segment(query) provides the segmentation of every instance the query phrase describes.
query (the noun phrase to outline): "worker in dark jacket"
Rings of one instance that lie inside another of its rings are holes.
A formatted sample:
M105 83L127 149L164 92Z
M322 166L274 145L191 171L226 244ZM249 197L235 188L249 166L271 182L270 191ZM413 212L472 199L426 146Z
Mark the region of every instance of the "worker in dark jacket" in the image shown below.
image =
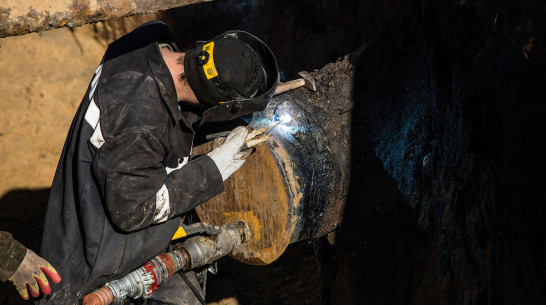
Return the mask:
M12 282L23 299L28 300L29 296L28 289L33 297L38 297L41 290L44 295L49 294L51 290L47 276L55 283L59 283L61 279L56 270L45 260L37 255L31 250L27 248L13 238L9 232L0 231L0 281L4 282L8 280Z
M265 108L275 89L278 73L275 58L265 44L247 32L231 31L206 42L201 42L185 53L180 52L163 22L149 22L110 44L99 67L96 71L73 121L55 175L48 204L40 255L56 266L64 281L52 287L52 293L38 304L70 305L77 304L87 294L107 282L124 276L166 249L184 214L223 191L223 182L244 163L249 151L241 152L247 133L246 127L236 127L221 145L208 154L194 159L191 155L195 128L203 123L233 119ZM173 277L153 293L147 304L198 304L198 298L180 277ZM191 271L187 275L191 284L199 289L196 275Z

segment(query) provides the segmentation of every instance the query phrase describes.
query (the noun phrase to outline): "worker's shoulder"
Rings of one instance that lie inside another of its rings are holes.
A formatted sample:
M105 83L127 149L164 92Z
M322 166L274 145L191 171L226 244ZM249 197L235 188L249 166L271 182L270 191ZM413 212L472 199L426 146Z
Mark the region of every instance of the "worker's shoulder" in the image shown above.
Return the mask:
M146 73L141 71L127 70L102 78L99 83L95 97L95 101L100 109L101 117L101 127L105 135L121 132L120 128L124 129L147 130L154 133L163 133L167 127L165 126L169 121L169 113L166 108L154 77L150 73Z
M107 89L113 87L113 94L127 94L127 92L118 92L129 87L135 92L139 87L147 84L154 85L155 81L153 70L162 69L167 69L164 65L159 51L159 44L162 40L157 37L142 39L140 35L135 36L134 39L126 35L110 45L105 53L103 61L99 87ZM146 87L142 89L150 89Z
M117 80L122 81L128 77L139 77L152 75L151 69L149 65L146 48L146 45L139 48L129 48L125 49L125 52L119 52L115 50L108 49L105 54L102 65L101 82Z
M105 61L122 58L134 52L145 51L146 47L152 44L161 43L171 43L174 41L170 31L166 24L160 21L151 21L141 25L130 32L110 43L105 54Z
M151 71L145 68L139 69L133 66L122 69L118 68L111 72L101 76L97 88L98 97L102 103L107 102L115 104L119 101L123 101L123 103L132 102L136 103L143 102L147 102L160 98L157 82ZM103 69L104 70L108 69L106 65Z

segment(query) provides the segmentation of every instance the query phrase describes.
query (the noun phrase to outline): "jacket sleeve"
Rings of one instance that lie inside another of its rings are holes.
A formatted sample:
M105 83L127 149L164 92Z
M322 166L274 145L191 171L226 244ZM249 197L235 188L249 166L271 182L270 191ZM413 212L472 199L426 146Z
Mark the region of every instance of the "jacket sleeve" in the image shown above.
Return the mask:
M128 232L142 229L152 224L162 222L186 212L223 191L223 183L220 173L212 160L205 156L188 163L183 167L168 174L162 162L165 152L162 144L154 135L146 131L128 131L112 139L107 140L99 150L93 162L93 170L107 210L113 224L122 230Z
M14 239L10 233L2 231L0 231L0 281L5 282L14 274L24 258L26 253L26 247L25 247Z

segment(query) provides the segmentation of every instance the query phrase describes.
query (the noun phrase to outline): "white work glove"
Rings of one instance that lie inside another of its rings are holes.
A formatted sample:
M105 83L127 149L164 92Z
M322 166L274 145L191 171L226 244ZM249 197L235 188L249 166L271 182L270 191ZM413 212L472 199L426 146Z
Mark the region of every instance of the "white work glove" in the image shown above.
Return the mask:
M210 153L206 154L214 161L220 172L223 180L224 181L232 174L242 166L252 151L252 149L247 149L241 152L242 147L245 143L248 132L247 128L243 126L240 126L233 129L221 145L215 148Z

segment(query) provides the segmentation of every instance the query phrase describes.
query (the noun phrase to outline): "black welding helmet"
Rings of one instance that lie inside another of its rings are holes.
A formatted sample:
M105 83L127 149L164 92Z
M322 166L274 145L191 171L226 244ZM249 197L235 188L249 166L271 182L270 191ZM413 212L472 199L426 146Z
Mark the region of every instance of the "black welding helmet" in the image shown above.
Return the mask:
M200 103L211 105L203 114L202 123L225 121L255 112L265 110L276 88L278 77L278 71L276 59L266 44L254 36L244 31L229 31L209 41L197 43L195 47L186 52L184 63L185 74L189 84Z

